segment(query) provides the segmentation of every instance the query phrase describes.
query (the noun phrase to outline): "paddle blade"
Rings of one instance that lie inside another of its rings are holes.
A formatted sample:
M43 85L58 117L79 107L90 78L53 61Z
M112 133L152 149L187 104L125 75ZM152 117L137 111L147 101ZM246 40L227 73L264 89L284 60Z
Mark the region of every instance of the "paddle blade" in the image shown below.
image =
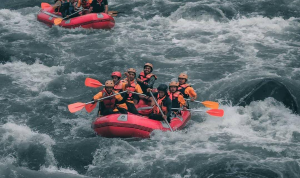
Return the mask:
M89 87L96 88L103 86L104 85L97 80L90 78L86 78L85 82L85 86Z
M218 109L219 107L219 103L218 102L208 101L203 101L205 102L201 102L205 107L214 109Z
M58 25L64 20L61 18L56 18L54 21L54 25Z
M85 105L85 108L88 113L90 113L94 110L97 105L97 102L93 104L89 104Z
M207 111L206 112L210 115L218 117L222 117L224 114L224 110L220 109L211 109Z
M68 108L71 113L75 113L75 112L79 111L84 108L86 104L84 103L78 103L80 102L68 105Z
M43 3L45 2L41 3L41 9L45 9L51 7L51 5L47 3Z

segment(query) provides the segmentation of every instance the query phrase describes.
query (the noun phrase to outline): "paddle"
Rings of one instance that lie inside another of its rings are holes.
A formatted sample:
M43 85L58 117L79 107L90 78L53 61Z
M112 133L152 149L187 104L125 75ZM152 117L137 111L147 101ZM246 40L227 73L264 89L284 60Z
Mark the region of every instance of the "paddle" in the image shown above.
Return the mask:
M154 108L151 106L147 106L149 107L143 107L137 108L137 111L145 110L152 109Z
M84 103L79 102L72 104L68 105L68 108L71 113L74 113L81 110L87 105L91 104L94 105L94 101L90 101L92 102ZM115 94L102 98L101 98L96 101L100 101L114 96L119 94L127 92L128 91L122 91L124 92L116 93ZM88 108L87 111L90 112L96 107L94 106L90 106L92 105L86 107Z
M202 101L204 102L198 101L192 101L198 103L202 103L205 107L214 109L218 109L219 105L219 103L211 101ZM189 101L190 101L190 99L186 99Z
M46 3L42 2L41 5L41 9L45 9L51 7L53 7L48 3Z
M201 112L205 112L209 114L210 115L218 117L222 117L224 114L224 110L220 109L211 109L207 111L202 110L188 109L187 109L188 111ZM171 109L178 110L182 110L182 108L173 108Z
M96 88L103 86L103 84L97 80L90 78L86 78L85 82L85 86L89 87Z
M125 12L112 11L108 11L108 15L113 16L111 17L116 17L119 13L123 13Z
M173 130L169 124L167 120L167 119L164 118L165 115L164 114L156 100L155 97L154 97L152 92L150 90L150 93L152 97L160 111L160 112L162 115L162 116L164 119L166 123L172 132L173 132Z
M80 10L79 10L75 12L70 15L67 16L69 17L61 18L56 18L54 21L54 25L58 25L64 20L75 14L76 14L86 9L82 9Z
M202 103L205 107L214 109L218 109L219 105L217 102L209 101L199 102L201 101L194 101L197 102ZM147 95L139 93L133 92L131 93L133 93L144 96L148 96ZM190 100L189 98L188 100Z

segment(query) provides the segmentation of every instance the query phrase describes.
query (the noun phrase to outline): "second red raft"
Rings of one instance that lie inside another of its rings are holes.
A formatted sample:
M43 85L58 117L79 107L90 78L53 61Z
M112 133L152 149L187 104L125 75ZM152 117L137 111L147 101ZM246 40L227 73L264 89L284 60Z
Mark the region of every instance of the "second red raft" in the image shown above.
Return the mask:
M103 13L91 13L85 15L63 20L59 26L66 28L75 28L80 27L84 28L101 29L110 29L114 27L115 26L115 22L114 18L107 14ZM50 7L45 9L40 10L40 11L37 16L37 20L44 23L50 27L54 25L54 20L57 18L62 18L61 16L57 15L54 12L54 8Z

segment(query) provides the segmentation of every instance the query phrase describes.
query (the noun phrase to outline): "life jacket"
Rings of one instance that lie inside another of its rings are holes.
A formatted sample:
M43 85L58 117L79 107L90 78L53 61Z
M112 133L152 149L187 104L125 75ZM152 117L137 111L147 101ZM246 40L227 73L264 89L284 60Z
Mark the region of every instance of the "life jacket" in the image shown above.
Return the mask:
M122 91L123 84L125 81L124 80L120 80L118 83L118 84L115 85L114 88L115 91L120 92Z
M101 101L101 110L103 111L105 109L114 109L116 104L116 99L115 97L112 97L105 99ZM109 95L105 89L104 89L100 92L102 92L102 97L106 97L114 94L116 93L113 92L110 94Z
M151 77L154 76L156 81L157 79L157 77L153 74L152 73L148 74L145 76L145 74L143 70L139 75L138 79L139 77L143 82L144 83L139 82L140 85L144 93L145 93L147 89L146 86L147 84L148 86L148 81L149 83Z
M188 84L182 84L184 85L180 85L178 88L178 91L180 91L184 98L189 98L189 95L185 94L186 87L187 88L192 86Z
M131 81L130 84L132 86L128 87L126 88L133 92L135 92L135 88L137 84L135 80L133 81ZM131 100L132 102L133 98L133 93L129 93L127 99L127 100Z
M93 0L86 0L84 4L82 1L83 0L78 0L77 6L79 9L80 5L85 9L88 9L89 8L91 3L92 3Z
M162 98L159 97L159 93L157 96L157 102L160 107L165 115L166 115L168 111L167 112L167 108L168 107L164 106L164 100L165 100L167 96L166 95ZM153 108L153 113L156 114L161 115L161 113L158 107L157 106L156 104Z
M172 108L180 108L180 104L178 100L179 95L181 95L181 92L177 91L174 93L169 92L169 98L171 99L172 103Z

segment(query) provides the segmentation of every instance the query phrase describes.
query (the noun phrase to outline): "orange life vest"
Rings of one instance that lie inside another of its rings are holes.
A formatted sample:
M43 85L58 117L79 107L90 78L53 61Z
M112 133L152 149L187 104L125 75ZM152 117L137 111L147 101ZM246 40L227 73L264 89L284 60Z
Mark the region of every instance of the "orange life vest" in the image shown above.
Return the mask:
M126 88L133 92L135 92L135 88L137 84L135 80L134 81L130 81L130 85L132 86L128 87ZM133 100L133 93L129 93L128 96L127 100Z
M82 1L83 0L78 0L77 7L79 8L81 6L85 9L86 9L90 8L90 4L91 4L93 0L86 0L84 4Z
M189 98L189 95L185 94L185 92L186 88L191 87L189 84L182 84L184 85L179 85L178 90L178 91L182 92L181 93L184 97L185 98Z
M156 80L158 78L153 74L152 73L148 74L145 76L145 74L143 70L139 75L139 78L144 82L148 83L151 77L154 76Z
M160 107L165 115L167 114L167 107L163 105L163 101L165 100L166 96L166 95L162 98L159 97L159 93L157 96L157 102ZM153 113L156 114L161 115L161 113L158 107L157 106L156 104L153 108Z
M115 97L111 97L106 99L105 99L101 101L101 109L103 112L103 109L114 109L115 107L116 102L116 98ZM103 98L114 94L114 92L113 92L110 94L109 95L105 89L104 89L100 92L102 92L102 96Z

